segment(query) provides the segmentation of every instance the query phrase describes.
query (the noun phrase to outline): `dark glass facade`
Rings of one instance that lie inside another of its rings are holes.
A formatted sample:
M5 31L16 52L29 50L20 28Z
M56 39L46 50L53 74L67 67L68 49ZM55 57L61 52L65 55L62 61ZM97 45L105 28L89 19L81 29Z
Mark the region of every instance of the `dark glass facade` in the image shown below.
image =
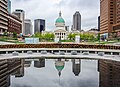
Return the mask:
M41 19L37 19L35 20L34 21L34 33L39 32L45 31L45 20Z

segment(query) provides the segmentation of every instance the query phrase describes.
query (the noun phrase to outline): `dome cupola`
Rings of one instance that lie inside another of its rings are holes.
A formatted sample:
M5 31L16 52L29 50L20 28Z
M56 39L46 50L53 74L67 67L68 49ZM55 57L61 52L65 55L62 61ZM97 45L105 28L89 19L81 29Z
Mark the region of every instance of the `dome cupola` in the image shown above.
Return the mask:
M65 22L61 15L62 14L60 10L59 16L56 20L55 24L56 23L65 23Z

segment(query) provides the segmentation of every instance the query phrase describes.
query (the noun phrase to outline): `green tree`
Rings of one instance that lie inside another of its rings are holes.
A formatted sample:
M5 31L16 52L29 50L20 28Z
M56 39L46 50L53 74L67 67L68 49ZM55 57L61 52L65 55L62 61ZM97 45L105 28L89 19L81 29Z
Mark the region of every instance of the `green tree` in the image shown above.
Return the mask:
M84 35L80 33L79 36L80 34L80 39L83 40L84 40L83 36Z
M54 40L55 36L53 33L47 33L43 35L42 34L43 39L48 40Z
M51 35L51 39L54 40L55 36L52 32Z
M13 38L17 38L17 33L15 32L13 32Z
M94 41L95 40L95 36L92 34L86 33L82 33L84 34L80 34L80 38L81 40L90 41Z
M89 34L85 33L83 35L83 40L88 40L88 35Z
M3 36L8 36L8 34L9 33L5 32L4 31Z
M73 39L74 40L75 40L75 36L79 34L75 34L75 33L72 35Z
M78 34L72 33L74 34L70 33L68 36L69 39L71 40L75 40L75 36L78 35L80 34Z
M36 32L34 36L35 37L41 39L42 39L42 34L40 32Z
M51 38L51 37L50 33L46 33L44 36L45 41L46 40L50 40Z
M91 41L95 41L95 36L92 34L87 35L89 36L88 40Z
M41 40L54 40L55 35L52 33L40 34L42 33L39 32L35 33L36 34L32 37L36 37L40 39Z
M68 37L71 41L73 37L71 32L68 36Z
M100 41L100 33L98 33L97 40Z

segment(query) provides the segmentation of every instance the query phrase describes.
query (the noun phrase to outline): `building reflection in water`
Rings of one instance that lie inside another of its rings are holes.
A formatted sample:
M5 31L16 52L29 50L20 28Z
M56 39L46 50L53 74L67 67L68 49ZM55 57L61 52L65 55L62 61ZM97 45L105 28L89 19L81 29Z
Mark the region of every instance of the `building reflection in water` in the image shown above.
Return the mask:
M72 59L72 70L75 76L79 76L79 74L81 70L81 60L79 59Z
M98 63L99 79L99 87L120 87L120 62L107 60L99 60Z
M30 67L32 62L32 59L25 59L24 63L24 67Z
M15 76L16 78L19 77L23 77L24 75L24 61L26 60L22 59L19 61L21 61L20 65L22 66L16 70Z
M60 78L63 68L64 70L65 62L61 60L63 59L57 59L55 62L55 68L57 69L59 77L59 86L60 84Z
M9 73L8 70L8 64L7 60L0 60L0 87L9 87L10 83L10 76L7 74Z
M20 77L19 78L24 76L24 67L30 67L31 65L31 63L33 59L32 60L24 59L11 59L9 60L0 60L0 87L9 87L10 85L10 77L11 75L16 77L16 78ZM120 62L104 60L98 60L98 64L99 78L99 87L120 87ZM75 76L79 76L79 75L81 71L81 59L72 59L72 70L75 75ZM64 61L61 59L57 59L55 62L55 68L57 69L59 77L59 85L60 83L60 79L63 68L64 70L65 64L65 59ZM38 68L45 67L45 59L35 59L34 62L34 67Z
M60 59L57 59L57 61L55 61L55 67L58 71L59 78L61 75L61 73L64 68L65 64L65 62Z
M10 75L20 76L24 76L24 59L11 59L9 60L0 60L0 87L9 87L10 85ZM19 73L18 71L19 69Z
M39 68L45 67L45 59L36 59L38 60L34 60L34 67Z

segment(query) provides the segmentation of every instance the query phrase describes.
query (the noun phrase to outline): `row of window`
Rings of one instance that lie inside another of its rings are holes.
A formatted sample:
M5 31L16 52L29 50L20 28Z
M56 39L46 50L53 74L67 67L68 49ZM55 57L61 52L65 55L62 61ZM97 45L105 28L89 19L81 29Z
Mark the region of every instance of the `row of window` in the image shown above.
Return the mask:
M116 26L115 27L114 25L113 30L116 30L120 29L120 25Z
M9 20L9 21L8 25L17 27L21 25L20 24L16 22L12 21L14 20Z
M22 32L21 31L21 29L16 28L18 29L12 28L8 28L8 32L14 32L14 31L18 33Z
M55 35L65 35L65 33L55 33Z
M57 38L65 38L62 36L57 36Z

